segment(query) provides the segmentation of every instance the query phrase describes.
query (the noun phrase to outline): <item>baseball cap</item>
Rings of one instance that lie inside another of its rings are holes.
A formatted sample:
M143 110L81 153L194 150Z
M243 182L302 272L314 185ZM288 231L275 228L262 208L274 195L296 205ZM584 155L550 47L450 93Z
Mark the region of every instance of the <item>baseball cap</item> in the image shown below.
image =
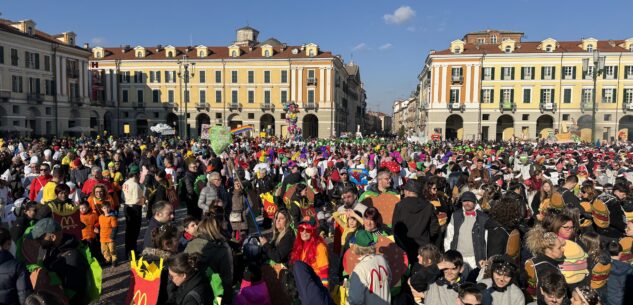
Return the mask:
M61 226L51 218L43 218L36 223L31 231L31 235L32 239L38 239L48 233L52 233L57 232L62 230Z

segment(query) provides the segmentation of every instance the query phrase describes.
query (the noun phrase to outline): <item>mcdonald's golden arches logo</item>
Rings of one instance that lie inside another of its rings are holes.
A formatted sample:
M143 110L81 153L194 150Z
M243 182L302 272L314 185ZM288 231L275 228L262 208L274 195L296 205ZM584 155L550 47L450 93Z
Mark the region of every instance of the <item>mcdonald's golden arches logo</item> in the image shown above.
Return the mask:
M136 290L133 297L132 302L130 305L147 305L147 294L138 290Z

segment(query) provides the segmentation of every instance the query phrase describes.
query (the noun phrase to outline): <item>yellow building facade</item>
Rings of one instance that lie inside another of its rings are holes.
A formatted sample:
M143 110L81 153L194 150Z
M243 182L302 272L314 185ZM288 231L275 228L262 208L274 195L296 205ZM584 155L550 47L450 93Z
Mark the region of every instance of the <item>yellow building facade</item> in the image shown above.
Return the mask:
M192 136L200 134L202 124L231 126L253 125L256 133L265 132L272 135L285 136L288 125L283 108L284 103L295 102L299 107L297 126L302 128L304 137L327 137L353 131L361 124L365 107L365 95L357 65L344 63L342 59L312 43L299 46L289 46L273 38L259 43L257 30L247 27L237 30L237 41L228 46L211 47L207 46L185 47L163 46L149 47L93 48L90 67L95 75L95 96L106 101L118 101L118 106L111 115L123 125L129 125L131 133L144 134L155 123L166 122L181 132L185 117Z
M468 34L461 40L452 41L449 49L430 52L420 76L420 98L423 102L424 110L428 116L426 136L440 132L445 139L461 139L507 140L512 138L531 139L545 138L559 132L578 131L586 140L591 138L593 94L593 52L598 49L600 56L605 56L605 68L596 80L596 138L608 140L627 133L633 136L633 38L622 40L600 40L589 38L576 41L560 41L550 38L541 41L525 42L521 40L523 33L490 30ZM583 70L583 59L589 59L588 71Z

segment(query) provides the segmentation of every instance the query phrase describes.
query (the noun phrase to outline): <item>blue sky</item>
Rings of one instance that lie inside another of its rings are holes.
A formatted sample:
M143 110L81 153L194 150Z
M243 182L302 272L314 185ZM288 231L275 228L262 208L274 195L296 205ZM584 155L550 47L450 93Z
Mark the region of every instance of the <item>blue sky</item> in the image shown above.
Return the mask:
M491 28L526 32L528 42L551 37L560 40L575 40L590 36L599 39L622 39L633 37L633 27L631 23L633 0L607 0L599 1L577 0L483 0L477 1L447 0L349 0L291 1L285 0L251 1L133 0L84 1L74 0L3 0L0 6L1 18L16 20L30 18L38 23L38 28L52 34L70 30L78 34L78 44L86 42L103 46L172 44L177 45L201 44L210 45L229 45L235 38L235 29L248 24L260 31L260 41L272 36L288 44L317 43L322 48L343 56L346 61L352 59L360 65L362 78L367 92L369 109L390 112L393 99L407 97L417 84L417 76L429 51L433 49L446 49L452 40L461 38L467 32Z

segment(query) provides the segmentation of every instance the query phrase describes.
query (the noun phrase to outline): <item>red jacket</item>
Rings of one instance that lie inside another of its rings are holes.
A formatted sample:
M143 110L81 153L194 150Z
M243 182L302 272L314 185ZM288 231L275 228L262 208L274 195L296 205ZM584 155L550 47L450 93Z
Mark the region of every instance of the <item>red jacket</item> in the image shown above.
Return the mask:
M90 178L85 181L81 191L85 196L90 196L92 192L95 185L100 184L104 184L106 187L108 192L112 190L112 186L111 186L110 182L104 179L99 180L92 178Z
M46 175L44 176L39 176L32 181L30 185L29 197L30 201L34 201L36 199L37 195L42 188L49 182L52 177L51 175Z

